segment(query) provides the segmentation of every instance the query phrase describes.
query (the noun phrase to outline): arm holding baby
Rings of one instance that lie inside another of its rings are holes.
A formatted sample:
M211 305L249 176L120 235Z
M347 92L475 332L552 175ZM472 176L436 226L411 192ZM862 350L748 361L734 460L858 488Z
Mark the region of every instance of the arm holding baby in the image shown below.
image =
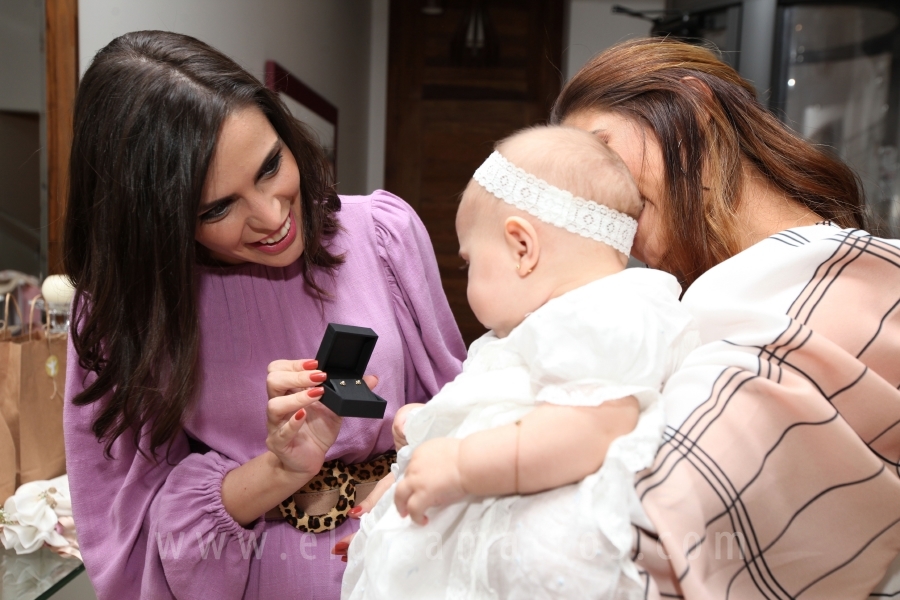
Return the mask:
M663 383L698 341L690 317L677 305L677 284L663 273L642 270L623 272L566 295L565 304L552 302L526 319L509 337L525 360L538 405L516 422L474 433L462 439L436 437L417 446L394 495L400 514L409 514L416 523L423 524L428 508L455 503L468 495L495 496L536 493L577 482L600 469L613 442L631 433L645 414L658 425L651 438L661 435L659 392ZM671 285L671 294L659 294L659 290L642 284L649 277ZM602 309L596 306L598 296L604 300Z
M599 469L611 441L633 430L639 415L637 398L630 396L594 407L542 405L514 424L476 433L461 440L454 438L436 438L421 445L413 455L395 494L395 500L402 515L409 514L415 523L423 524L428 521L424 514L428 508L457 502L469 494L480 496L493 496L534 493L576 482Z

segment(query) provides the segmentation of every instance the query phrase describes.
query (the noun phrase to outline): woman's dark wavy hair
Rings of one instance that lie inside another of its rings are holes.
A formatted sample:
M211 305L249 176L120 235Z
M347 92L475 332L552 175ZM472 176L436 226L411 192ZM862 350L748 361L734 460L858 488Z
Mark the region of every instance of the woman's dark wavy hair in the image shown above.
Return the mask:
M741 251L737 214L745 162L758 170L774 188L841 227L865 227L864 197L858 176L845 164L829 152L806 141L772 115L758 102L753 86L706 48L668 39L647 38L619 43L591 59L564 87L553 107L551 121L557 123L584 110L610 111L630 119L654 133L662 152L667 200L660 208L667 250L658 267L676 275L686 287L707 270ZM700 85L691 85L685 78L694 78Z
M324 244L337 230L340 205L323 152L304 125L295 120L277 96L228 57L193 37L161 31L140 31L119 36L97 54L80 84L76 100L64 245L65 269L76 286L71 337L81 367L97 376L72 402L81 407L101 400L92 429L109 457L114 440L130 431L137 448L146 435L151 454L174 440L195 397L200 336L195 269L207 256L195 239L201 193L222 123L229 114L248 107L260 108L296 159L300 171L304 278L309 290L324 300L325 294L314 279L315 266L331 274L344 259L329 252Z

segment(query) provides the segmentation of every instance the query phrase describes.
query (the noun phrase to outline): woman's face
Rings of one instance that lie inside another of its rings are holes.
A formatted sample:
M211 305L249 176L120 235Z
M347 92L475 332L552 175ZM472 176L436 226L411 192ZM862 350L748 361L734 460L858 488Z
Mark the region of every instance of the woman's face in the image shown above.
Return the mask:
M220 261L234 264L250 262L279 267L286 266L296 261L304 250L301 228L300 193L300 173L295 159L263 113L255 107L238 110L227 117L223 124L203 189L195 239L209 250L212 257Z
M564 120L565 125L573 126L593 133L620 155L636 182L645 205L638 220L638 229L631 252L634 257L652 267L657 267L665 251L661 211L667 201L664 180L664 168L661 150L654 134L648 129L629 119L612 112L593 111L589 110L575 113Z

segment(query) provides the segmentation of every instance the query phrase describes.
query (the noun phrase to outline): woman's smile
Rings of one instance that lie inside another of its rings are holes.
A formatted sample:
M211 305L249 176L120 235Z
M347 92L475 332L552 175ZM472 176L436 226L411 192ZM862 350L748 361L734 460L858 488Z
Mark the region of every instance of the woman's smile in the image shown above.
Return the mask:
M250 247L268 254L278 254L290 247L297 235L297 227L293 216L293 212L289 212L288 216L281 228L275 233L259 241L248 244Z

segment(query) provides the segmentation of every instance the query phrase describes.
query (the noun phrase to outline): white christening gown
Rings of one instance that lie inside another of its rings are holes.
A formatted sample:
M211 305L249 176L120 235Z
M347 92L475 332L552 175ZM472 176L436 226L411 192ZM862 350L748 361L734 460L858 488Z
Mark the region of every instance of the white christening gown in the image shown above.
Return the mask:
M612 442L601 468L578 483L527 496L469 497L456 504L428 510L428 524L422 527L399 515L393 503L393 486L363 519L350 548L342 592L343 599L512 598L616 599L642 597L644 587L631 560L632 522L652 531L634 490L634 474L651 464L660 442L664 419L659 400L663 383L700 340L690 317L677 300L681 289L672 275L650 269L629 269L583 286L548 302L529 316L503 340L489 333L472 344L461 374L422 408L410 414L405 431L409 445L400 451L394 473L400 478L413 450L424 441L438 437L466 438L469 434L515 422L541 403L589 407L631 395L639 400L642 412L636 429Z

